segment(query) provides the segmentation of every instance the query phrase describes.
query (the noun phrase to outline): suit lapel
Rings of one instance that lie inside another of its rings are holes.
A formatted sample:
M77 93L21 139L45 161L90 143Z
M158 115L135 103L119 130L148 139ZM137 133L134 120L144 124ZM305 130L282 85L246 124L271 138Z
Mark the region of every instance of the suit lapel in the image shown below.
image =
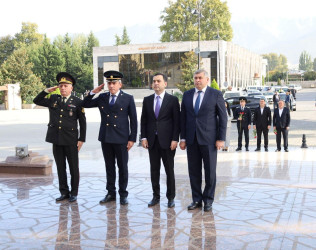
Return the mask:
M153 117L155 119L156 119L154 111L155 108L154 105L155 94L154 94L150 96L149 95L148 102L150 113Z
M207 87L205 92L204 95L202 102L200 106L200 109L198 110L202 110L206 105L207 107L207 103L210 98L211 92L210 94L210 89L211 88Z
M116 107L117 105L118 107L121 102L122 98L123 97L125 93L121 90L119 94L116 98L114 105L113 104L112 109ZM110 95L109 93L107 102L109 105L109 101Z
M161 115L161 113L163 113L167 106L169 101L170 101L170 96L169 94L165 92L165 93L161 106L158 117L158 119Z
M195 88L194 88L189 92L188 93L188 97L189 107L191 112L194 112L193 101L194 94L195 92Z

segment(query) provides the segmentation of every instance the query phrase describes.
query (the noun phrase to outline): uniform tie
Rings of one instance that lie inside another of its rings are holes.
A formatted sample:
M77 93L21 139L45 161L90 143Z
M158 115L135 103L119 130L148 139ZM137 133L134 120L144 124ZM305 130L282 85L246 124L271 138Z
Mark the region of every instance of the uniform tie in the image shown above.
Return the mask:
M198 91L198 95L195 103L194 110L194 111L197 116L200 106L200 95L202 91Z
M62 97L62 102L65 103L66 103L66 97Z
M160 96L157 96L156 99L155 113L155 117L158 118L159 113L160 109Z
M115 100L116 96L115 95L111 95L112 98L109 104L111 108L115 103Z

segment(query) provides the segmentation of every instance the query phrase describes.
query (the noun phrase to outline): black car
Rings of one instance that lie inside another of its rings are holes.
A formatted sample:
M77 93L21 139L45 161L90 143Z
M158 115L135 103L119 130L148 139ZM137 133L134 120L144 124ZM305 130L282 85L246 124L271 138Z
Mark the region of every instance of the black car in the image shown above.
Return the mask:
M246 106L250 108L252 117L252 121L253 120L254 112L255 109L259 106L261 97L267 99L263 96L247 96L247 102ZM234 114L235 109L240 105L239 97L230 97L232 98L227 98L224 100L228 102L231 109ZM268 108L268 102L266 99L266 105ZM231 120L233 121L233 122L237 120L235 119Z

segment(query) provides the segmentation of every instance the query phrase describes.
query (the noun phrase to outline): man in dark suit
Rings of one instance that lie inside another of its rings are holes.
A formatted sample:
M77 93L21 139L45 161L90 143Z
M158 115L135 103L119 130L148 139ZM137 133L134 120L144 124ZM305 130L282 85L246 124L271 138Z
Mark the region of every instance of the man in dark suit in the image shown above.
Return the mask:
M137 129L137 119L136 108L133 96L121 91L123 74L117 71L107 71L103 74L106 79L109 91L101 94L95 98L93 98L95 94L99 93L103 88L105 84L102 84L90 92L88 96L86 96L83 102L84 107L90 108L94 107L98 107L101 115L101 122L98 141L99 140L101 143L105 163L107 179L107 184L106 188L108 192L104 199L100 201L101 204L116 200L116 186L115 188L116 173L115 164L116 160L119 170L119 186L120 204L123 205L129 204L127 199L128 193L127 189L128 181L128 152L132 147L136 141Z
M153 193L153 198L148 205L150 207L160 203L160 184L159 186L161 159L162 159L167 177L167 190L166 194L168 201L168 207L174 207L175 188L174 165L174 158L179 138L180 128L180 108L178 98L167 93L166 93L165 89L167 85L167 77L160 73L156 73L153 78L152 87L156 93L144 98L141 119L141 130L142 146L149 150L150 166L151 178Z
M242 148L242 135L244 132L245 138L245 147L246 151L249 151L249 130L251 127L251 112L250 108L246 106L247 98L245 97L241 97L239 98L240 102L240 106L235 109L234 114L234 118L237 119L238 140L238 149L237 147L236 151L240 151Z
M264 138L264 146L266 153L268 150L268 133L271 126L271 112L270 108L266 106L265 99L261 97L259 107L255 109L254 114L253 124L253 128L257 131L257 147L255 151L260 151L261 149L261 136L263 132Z
M37 96L33 101L37 105L48 107L50 116L46 138L46 141L53 144L53 153L57 167L59 182L59 188L61 195L56 201L61 201L69 198L69 202L73 202L77 200L79 181L79 159L78 154L85 140L86 132L86 120L84 110L82 107L82 100L71 94L76 81L71 75L65 72L61 72L55 78L60 85L46 89L39 94ZM71 177L71 191L70 191L67 183L66 160L68 161ZM44 98L49 94L57 90L59 88L61 95L53 94L48 98ZM80 131L79 138L77 124L79 120Z
M273 118L273 122L274 130L276 130L276 137L277 147L276 152L282 151L281 150L281 132L283 136L284 146L285 153L286 152L288 152L288 131L290 127L290 112L288 108L284 107L285 105L284 101L280 100L278 105L279 107L278 108L274 110Z
M204 203L204 211L208 211L212 209L212 204L214 200L214 195L216 184L217 151L224 147L224 143L226 134L227 118L225 103L221 92L217 90L208 87L209 81L208 73L204 70L199 70L194 73L194 82L195 88L188 91L184 92L181 107L181 137L180 148L183 150L187 148L187 153L188 165L193 202L188 206L188 210L192 210L202 206L202 200ZM202 179L202 159L204 164L205 176L205 187L203 193L201 189Z

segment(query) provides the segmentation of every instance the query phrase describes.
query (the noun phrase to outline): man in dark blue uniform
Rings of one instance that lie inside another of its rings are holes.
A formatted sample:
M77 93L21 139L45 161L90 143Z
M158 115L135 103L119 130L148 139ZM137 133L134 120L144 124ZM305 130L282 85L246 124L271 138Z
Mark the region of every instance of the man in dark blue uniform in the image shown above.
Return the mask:
M99 140L101 143L105 163L107 178L107 183L106 188L108 192L104 199L100 201L101 204L116 200L116 189L115 185L116 175L115 162L117 161L119 172L119 186L120 204L124 205L128 204L127 196L128 196L127 186L128 182L128 152L132 147L136 140L137 130L137 116L135 103L133 98L134 97L121 91L123 74L117 71L108 71L103 74L106 79L109 91L101 94L95 98L93 98L95 94L100 93L105 84L102 84L90 92L88 96L85 97L83 106L87 108L98 107L100 111L101 118L101 122L98 141Z
M56 201L61 201L69 198L70 203L77 200L79 181L79 161L78 154L85 140L86 132L86 120L84 110L82 107L82 100L71 94L76 81L71 75L65 72L61 72L55 78L60 85L43 90L34 100L34 103L38 105L48 107L49 109L50 118L47 132L46 141L53 144L53 153L57 167L59 182L59 188L61 195ZM71 176L71 191L70 191L67 183L66 162L67 158ZM59 88L61 95L53 94L48 98L44 97ZM79 120L80 130L79 136L77 125Z
M239 98L240 102L240 106L235 109L234 114L234 118L237 119L238 140L238 147L235 151L240 151L242 148L242 135L244 132L245 138L245 145L246 151L249 151L249 130L251 127L251 111L249 107L246 107L247 98L245 97L241 97Z

